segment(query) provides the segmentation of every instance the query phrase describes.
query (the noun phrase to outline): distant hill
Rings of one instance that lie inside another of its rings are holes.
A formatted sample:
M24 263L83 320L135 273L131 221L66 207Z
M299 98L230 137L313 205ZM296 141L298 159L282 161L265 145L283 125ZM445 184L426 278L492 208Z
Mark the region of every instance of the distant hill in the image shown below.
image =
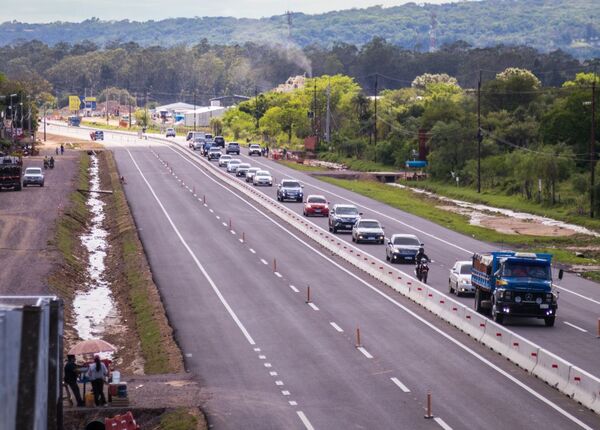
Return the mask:
M579 58L600 57L600 8L597 0L485 0L437 5L419 5L412 3L390 8L375 7L338 11L315 15L296 13L292 15L291 41L303 47L312 44L329 46L338 41L361 46L377 35L403 48L424 51L429 50L431 22L435 22L435 37L437 46L462 40L478 48L500 44L530 46L544 52L562 49ZM104 21L94 18L78 23L56 22L45 24L30 24L13 21L0 24L0 46L24 40L38 40L51 45L63 42L76 43L87 39L101 46L113 42L136 42L142 45L172 46L178 44L196 44L205 39L212 44L233 44L251 41L262 43L288 43L287 17L283 15L259 19L239 19L228 17L178 18L155 21L138 22L126 20L118 21Z

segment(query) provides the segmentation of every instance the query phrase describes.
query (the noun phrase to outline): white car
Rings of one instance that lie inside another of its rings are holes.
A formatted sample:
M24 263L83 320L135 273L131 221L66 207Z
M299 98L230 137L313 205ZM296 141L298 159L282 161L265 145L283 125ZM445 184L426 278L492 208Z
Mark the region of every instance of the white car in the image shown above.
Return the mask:
M28 167L25 171L23 177L23 187L27 187L29 185L37 185L43 188L44 184L44 175L41 168L37 167Z
M249 156L256 155L261 156L262 149L261 149L260 145L256 144L250 144L248 154Z
M449 282L449 292L457 295L458 296L462 294L475 294L475 289L471 282L472 261L457 261L450 271Z
M253 185L257 186L261 185L265 185L272 186L273 184L273 179L269 171L261 170L254 174L253 180Z
M352 241L357 243L364 242L373 242L383 244L385 240L383 228L378 220L372 219L359 219L354 225L352 229Z
M256 167L250 167L246 173L246 182L252 182L254 176L257 172L261 170L260 168Z
M236 170L238 165L242 163L243 162L239 159L232 158L227 164L227 172L234 173L235 173Z
M232 159L232 156L230 155L221 155L218 161L219 168L220 167L226 167L228 162Z

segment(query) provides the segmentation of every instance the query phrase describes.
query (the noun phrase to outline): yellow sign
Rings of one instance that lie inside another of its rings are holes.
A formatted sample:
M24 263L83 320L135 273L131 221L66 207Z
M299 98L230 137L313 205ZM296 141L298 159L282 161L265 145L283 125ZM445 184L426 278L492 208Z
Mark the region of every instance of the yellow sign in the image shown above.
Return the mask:
M96 97L86 97L85 100L85 102L95 102L97 101Z
M69 96L69 110L72 111L78 111L80 107L81 102L79 97L77 96Z

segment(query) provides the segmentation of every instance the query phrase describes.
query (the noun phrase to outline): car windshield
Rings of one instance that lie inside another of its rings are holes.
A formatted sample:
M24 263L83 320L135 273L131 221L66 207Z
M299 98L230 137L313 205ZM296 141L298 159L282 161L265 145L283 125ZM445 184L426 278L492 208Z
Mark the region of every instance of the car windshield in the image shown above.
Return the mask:
M239 146L239 144L237 143L229 143L228 147L229 146L234 146L232 147Z
M267 171L258 171L256 174L256 176L270 176L270 173Z
M346 215L358 215L358 211L357 208L353 207L342 206L335 209L337 214Z
M240 163L238 167L238 169L246 168L250 168L250 165L246 163Z
M207 139L211 139L213 138L212 134L205 134L205 138Z
M253 148L260 148L260 145L256 144L251 144L250 147Z
M550 272L549 267L537 264L533 264L529 262L507 262L504 266L502 272L502 276L513 277L527 277L546 280L550 280Z
M466 275L470 275L472 270L472 264L463 264L460 268L460 274Z
M220 152L220 149L217 147L211 147L210 150L212 152Z
M40 174L42 173L41 168L27 168L25 172L27 174Z
M294 181L286 181L282 183L282 186L286 188L299 188L300 186L300 184L298 182Z
M322 197L309 197L307 200L307 202L312 203L319 203L324 204L326 203L326 199Z
M241 161L236 159L233 159L229 161L229 164L241 164Z
M404 245L419 246L420 244L419 240L417 238L413 237L405 237L399 236L401 237L395 237L393 241L394 246L395 245Z
M254 173L259 171L259 168L250 168L248 172L249 173Z
M378 222L376 221L361 221L358 226L361 228L380 228L380 226Z

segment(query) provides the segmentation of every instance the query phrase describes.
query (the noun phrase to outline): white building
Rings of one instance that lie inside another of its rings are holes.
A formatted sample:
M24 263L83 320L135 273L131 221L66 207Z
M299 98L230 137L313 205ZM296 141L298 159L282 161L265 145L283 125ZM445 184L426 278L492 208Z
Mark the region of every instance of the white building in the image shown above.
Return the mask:
M203 107L198 107L194 110L188 110L184 112L184 125L192 128L195 124L198 127L205 127L209 126L212 118L218 118L222 116L225 112L227 108L220 106L201 106ZM195 116L195 122L194 119L194 114Z

